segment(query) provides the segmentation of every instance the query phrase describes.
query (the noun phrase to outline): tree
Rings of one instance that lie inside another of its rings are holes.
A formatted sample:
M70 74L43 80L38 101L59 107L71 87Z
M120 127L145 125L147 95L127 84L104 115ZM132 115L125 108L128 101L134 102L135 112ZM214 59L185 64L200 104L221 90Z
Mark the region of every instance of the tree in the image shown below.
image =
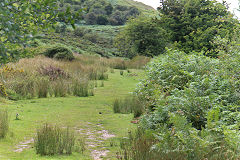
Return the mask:
M47 30L55 25L58 21L62 21L67 23L71 23L74 26L75 21L74 20L80 13L72 14L70 8L68 8L63 12L58 10L58 5L59 3L55 0L40 0L36 1L24 0L16 0L18 1L10 0L2 0L0 4L0 60L3 62L7 60L11 57L13 58L17 56L11 51L17 47L23 46L27 46L27 41L33 37L38 33L43 30Z
M124 25L126 21L125 18L124 14L122 13L124 12L118 11L117 11L113 13L110 18L109 21L111 25Z
M227 10L228 8L226 2L220 3L215 0L161 0L161 5L158 9L162 18L159 21L159 25L166 29L171 35L171 40L173 43L175 42L177 48L184 51L188 53L193 51L204 51L206 55L212 56L216 56L217 52L214 51L216 46L212 45L211 41L212 42L216 36L220 36L222 38L227 38L230 42L232 35L233 31L239 22L233 18L233 15Z
M166 46L168 42L168 34L162 27L158 25L157 21L148 17L146 17L138 16L140 17L130 20L124 28L118 35L115 41L115 44L123 56L125 56L131 58L137 55L152 56L158 55L164 52Z
M107 15L111 15L113 11L113 7L109 2L109 4L105 6L105 10L107 14Z
M106 16L102 15L98 15L97 18L96 23L100 25L104 25L108 24L108 20Z

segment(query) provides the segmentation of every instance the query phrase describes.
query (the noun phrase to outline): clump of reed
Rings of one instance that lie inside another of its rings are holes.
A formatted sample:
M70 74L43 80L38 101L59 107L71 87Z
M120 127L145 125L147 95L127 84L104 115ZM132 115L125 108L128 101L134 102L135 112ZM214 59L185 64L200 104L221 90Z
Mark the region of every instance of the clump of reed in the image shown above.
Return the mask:
M129 131L129 133L128 137L120 139L120 146L121 150L117 153L117 159L122 160L152 160L163 159L162 155L157 152L157 151L152 149L152 147L157 141L153 133L150 132L148 133L143 129L139 127L134 131Z
M74 131L69 128L67 128L63 129L56 125L52 125L47 123L45 123L42 127L37 130L37 134L34 141L34 145L36 150L36 153L42 155L40 156L53 155L60 154L64 154L71 155L74 150L75 142L76 138L74 132Z
M114 113L121 113L125 114L129 113L133 113L135 118L138 117L139 117L143 114L144 110L144 106L142 102L140 101L138 97L134 96L130 96L129 98L129 96L122 99L118 99L120 98L115 99L113 105L113 109Z
M8 111L6 110L0 110L0 138L2 138L6 137L7 134L9 129L9 124Z

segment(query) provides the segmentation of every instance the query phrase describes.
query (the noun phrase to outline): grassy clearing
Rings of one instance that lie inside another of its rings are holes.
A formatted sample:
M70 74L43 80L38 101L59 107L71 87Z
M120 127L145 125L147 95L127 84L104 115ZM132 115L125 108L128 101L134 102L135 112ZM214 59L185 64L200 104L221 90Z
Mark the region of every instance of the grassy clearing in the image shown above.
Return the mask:
M104 82L104 87L102 87L95 89L95 96L91 97L71 97L73 96L54 98L46 98L27 100L21 100L7 104L1 105L1 108L8 108L10 116L9 117L10 121L9 136L0 141L0 151L1 159L15 159L19 160L26 159L83 159L91 159L89 148L82 153L80 152L75 152L70 156L61 155L48 157L42 157L36 154L34 148L24 149L23 152L13 152L20 143L32 138L40 126L46 122L51 122L63 127L69 126L83 132L93 132L93 136L98 136L102 130L101 126L110 133L115 135L117 137L108 139L102 142L101 145L95 148L106 147L109 151L107 158L114 159L116 153L119 145L118 138L125 136L127 132L135 127L135 125L130 123L134 115L129 114L113 114L112 107L112 103L116 97L124 97L129 94L129 92L133 91L138 80L136 76L130 76L128 75L120 76L118 70L113 73L109 73L109 80ZM82 140L82 134L77 135L76 137L80 143ZM15 120L15 113L19 113L20 120ZM132 71L137 74L141 74L140 72L133 70ZM97 81L99 87L102 81ZM87 134L83 134L86 139Z

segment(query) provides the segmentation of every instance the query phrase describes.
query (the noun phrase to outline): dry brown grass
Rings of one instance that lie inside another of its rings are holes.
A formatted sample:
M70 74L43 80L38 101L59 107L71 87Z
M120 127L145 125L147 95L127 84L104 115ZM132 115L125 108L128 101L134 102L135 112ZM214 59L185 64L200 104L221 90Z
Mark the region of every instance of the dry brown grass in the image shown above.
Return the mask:
M144 57L137 57L131 60L127 60L120 58L110 58L110 59L97 56L89 55L83 55L75 54L75 60L71 61L61 61L54 59L48 58L44 56L37 56L33 58L26 58L22 59L16 63L10 63L6 65L11 68L25 71L23 72L7 72L3 74L2 83L4 83L7 89L8 93L17 99L21 97L24 98L45 97L52 96L65 96L69 95L86 96L93 95L93 88L90 84L90 81L101 80L105 80L109 78L107 72L109 68L119 69L124 70L130 68L134 68L138 69L143 67L149 60L148 58ZM87 84L87 89L82 87Z

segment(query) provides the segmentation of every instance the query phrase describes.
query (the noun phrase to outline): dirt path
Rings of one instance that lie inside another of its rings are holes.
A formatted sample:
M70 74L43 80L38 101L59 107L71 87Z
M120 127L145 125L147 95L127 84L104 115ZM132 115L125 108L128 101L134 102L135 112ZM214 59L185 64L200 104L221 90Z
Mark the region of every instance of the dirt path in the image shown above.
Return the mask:
M115 135L114 134L110 134L109 131L105 130L101 124L95 125L95 127L92 123L88 123L85 127L89 129L76 128L76 131L80 134L86 138L86 144L88 149L90 150L92 158L95 160L102 160L103 157L106 157L108 152L111 152L105 147L104 146L104 142L109 139L115 137Z
M13 151L16 152L22 152L23 150L31 148L31 146L34 141L34 140L32 137L31 139L27 139L26 141L21 142L17 145L15 150Z

